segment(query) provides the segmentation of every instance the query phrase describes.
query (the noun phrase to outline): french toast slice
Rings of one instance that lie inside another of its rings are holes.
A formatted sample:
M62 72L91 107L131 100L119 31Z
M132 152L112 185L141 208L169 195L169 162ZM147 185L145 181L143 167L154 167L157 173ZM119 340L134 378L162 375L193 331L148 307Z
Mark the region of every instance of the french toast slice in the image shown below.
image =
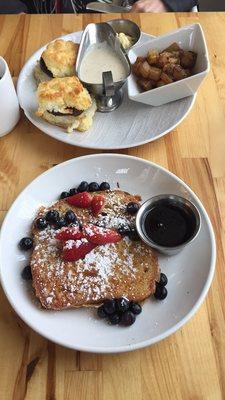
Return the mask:
M159 267L156 253L141 241L132 241L126 236L119 242L98 246L83 258L75 262L66 262L61 258L62 244L55 237L58 231L50 227L38 232L34 220L32 230L34 241L34 247L31 258L31 268L35 293L44 308L55 310L60 310L68 308L90 306L96 306L100 304L106 299L124 297L138 302L145 299L155 292L155 283L159 278ZM126 213L126 205L132 201L137 202L141 200L140 196L134 196L120 190L97 192L92 194L102 194L105 198L105 205L100 215L94 217L90 210L74 207L67 203L66 199L60 200L47 208L41 207L36 218L39 218L52 209L57 210L62 216L69 208L73 210L82 224L92 223L108 228L117 229L120 224L131 225L135 223L135 217Z

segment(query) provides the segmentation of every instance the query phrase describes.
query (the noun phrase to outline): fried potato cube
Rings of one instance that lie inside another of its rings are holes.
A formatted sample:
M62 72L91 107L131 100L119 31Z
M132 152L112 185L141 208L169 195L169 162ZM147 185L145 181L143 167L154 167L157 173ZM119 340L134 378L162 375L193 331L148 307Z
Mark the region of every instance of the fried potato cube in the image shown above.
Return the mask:
M142 64L146 59L143 57L137 57L136 61L135 62L132 66L132 71L135 75L140 77L142 76L140 72L140 67Z
M159 54L158 50L153 49L149 51L147 56L147 60L150 65L154 65L158 63L159 58Z
M141 64L139 68L140 73L143 78L148 78L150 74L151 71L151 67L147 61L145 61L142 63Z
M164 72L162 72L160 79L162 81L166 84L172 83L173 81L172 77L167 74Z
M174 80L179 81L177 80L181 80L187 77L188 76L186 71L179 65L175 65L173 71L173 76Z
M197 56L197 54L191 51L184 51L180 58L180 63L182 67L190 69L193 68L196 62Z
M156 86L159 87L165 86L166 84L164 81L160 80L158 81Z
M138 79L137 82L137 83L141 88L142 89L145 91L151 90L153 87L152 82L150 80L141 78L142 79Z
M173 43L163 51L166 52L170 52L179 51L180 49L179 45L177 45L179 44L175 42Z
M173 76L173 71L175 64L169 63L167 64L165 64L163 68L163 72L164 72L168 75Z
M148 77L149 79L157 82L160 78L162 71L161 69L156 67L150 66L149 65L150 69Z

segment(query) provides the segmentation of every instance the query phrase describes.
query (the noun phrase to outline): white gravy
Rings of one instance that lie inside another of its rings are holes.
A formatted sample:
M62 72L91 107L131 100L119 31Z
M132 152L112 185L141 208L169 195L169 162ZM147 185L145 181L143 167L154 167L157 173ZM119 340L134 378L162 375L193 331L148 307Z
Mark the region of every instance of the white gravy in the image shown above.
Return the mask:
M102 73L108 71L112 71L113 79L114 83L120 81L126 78L127 74L126 68L123 62L119 57L115 51L105 42L104 43L96 44L91 45L85 55L82 61L79 74L82 81L87 83L98 84L102 84Z

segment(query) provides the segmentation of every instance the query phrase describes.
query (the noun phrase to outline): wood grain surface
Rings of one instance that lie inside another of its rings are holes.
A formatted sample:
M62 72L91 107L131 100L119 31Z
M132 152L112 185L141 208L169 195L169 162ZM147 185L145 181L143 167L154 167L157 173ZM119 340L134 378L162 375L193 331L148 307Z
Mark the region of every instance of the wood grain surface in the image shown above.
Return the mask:
M216 275L206 300L194 318L178 332L167 339L151 347L130 353L115 355L95 355L68 350L47 341L31 330L19 319L10 306L2 290L0 292L0 400L7 400L65 400L168 400L225 400L225 288L224 267L225 189L225 38L224 32L225 13L175 14L170 13L165 15L145 14L132 14L124 16L140 24L143 31L154 35L158 35L194 22L201 22L205 33L211 60L211 72L200 89L196 103L186 120L169 135L153 143L121 152L150 160L160 164L176 174L188 183L203 202L212 220L217 238L218 251ZM52 139L34 127L23 116L13 132L0 140L0 215L2 219L19 192L38 175L54 165L68 159L93 152L64 144ZM41 46L58 36L82 29L86 24L92 21L96 22L118 17L118 15L91 15L13 16L0 16L0 54L4 56L9 64L12 75L16 78L26 60Z

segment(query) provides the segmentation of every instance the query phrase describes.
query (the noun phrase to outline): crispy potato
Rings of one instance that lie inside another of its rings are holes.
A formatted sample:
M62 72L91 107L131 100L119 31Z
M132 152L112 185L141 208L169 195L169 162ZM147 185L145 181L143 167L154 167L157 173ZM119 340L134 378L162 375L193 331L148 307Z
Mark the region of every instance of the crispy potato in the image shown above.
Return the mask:
M164 81L160 80L158 81L156 86L159 87L165 86L166 84Z
M139 68L140 73L143 78L148 78L150 74L151 71L151 67L147 61L145 61L142 63L141 64Z
M172 83L173 81L172 77L167 74L164 72L162 72L160 79L162 81L166 84Z
M137 80L137 84L145 91L151 90L153 88L152 83L150 80L141 78Z
M141 77L140 68L141 64L142 66L143 61L139 59L141 58L139 57L138 57L134 64L132 66L132 72L137 76Z
M161 69L156 67L150 66L148 67L150 67L150 71L148 76L149 78L150 79L154 81L158 81L160 78L162 71Z
M147 60L150 65L154 65L158 63L159 57L159 52L160 51L156 50L153 49L149 51L147 56Z
M191 51L184 51L180 59L180 63L182 67L190 69L193 68L196 62L197 54Z
M180 49L179 45L177 45L179 44L175 42L170 45L170 46L163 50L163 52L170 52L179 51Z
M179 65L175 65L173 71L173 76L174 80L179 81L177 80L181 80L187 77L187 72Z
M173 75L173 71L175 64L167 63L169 64L165 64L163 68L163 72L164 72L168 75L172 76Z

